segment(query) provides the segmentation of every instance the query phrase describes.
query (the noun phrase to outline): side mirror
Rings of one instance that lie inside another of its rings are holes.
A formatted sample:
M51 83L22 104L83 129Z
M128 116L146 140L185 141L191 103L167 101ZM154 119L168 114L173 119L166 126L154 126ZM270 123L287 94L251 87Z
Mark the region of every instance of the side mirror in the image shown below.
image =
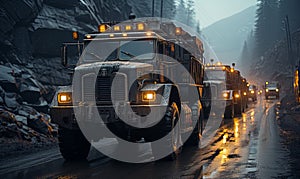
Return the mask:
M68 60L67 49L67 45L63 45L61 48L61 62L64 67L66 67L68 64Z

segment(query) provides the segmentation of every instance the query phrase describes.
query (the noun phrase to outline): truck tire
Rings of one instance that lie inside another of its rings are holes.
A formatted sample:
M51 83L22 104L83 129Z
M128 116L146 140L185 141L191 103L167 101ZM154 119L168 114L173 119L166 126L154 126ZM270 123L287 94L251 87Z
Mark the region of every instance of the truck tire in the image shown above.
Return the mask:
M241 102L236 103L238 104L234 104L234 112L235 116L241 116L242 114L242 106Z
M203 110L203 114L205 119L208 119L210 115L211 107L212 106L207 106L209 107L204 107Z
M231 105L225 108L224 116L224 119L233 119L234 117L234 107L235 106Z
M153 142L151 145L152 149L152 153L154 157L155 158L159 158L161 153L166 153L172 151L168 156L164 157L164 159L171 160L176 160L177 157L181 151L182 147L182 139L181 137L179 116L180 116L178 108L176 103L174 101L167 109L167 110L163 119L162 123L158 124L160 125L158 133L159 132L160 132L166 135L168 135L171 131L171 133L170 137L165 137L167 138L160 139L160 141ZM174 130L175 124L176 128Z
M89 153L91 144L89 142L84 136L80 130L73 130L60 127L59 130L58 141L59 139L59 145L60 151L65 160L69 161L74 160L85 160L87 157Z
M192 133L189 137L187 141L186 142L187 145L195 146L199 146L200 138L202 134L204 126L204 111L203 108L200 112L199 120L198 120Z

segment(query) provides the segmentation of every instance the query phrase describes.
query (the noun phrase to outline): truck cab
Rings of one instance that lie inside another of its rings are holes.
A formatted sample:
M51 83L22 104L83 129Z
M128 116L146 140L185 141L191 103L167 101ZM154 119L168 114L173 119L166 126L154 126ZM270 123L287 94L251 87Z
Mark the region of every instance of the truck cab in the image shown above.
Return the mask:
M248 97L252 99L253 102L257 101L257 96L258 90L256 85L250 84L252 85L249 85Z
M265 99L270 99L270 97L275 97L275 99L279 99L280 90L280 86L278 82L267 82L269 81L265 82Z
M205 95L203 98L204 108L204 112L206 119L210 116L222 116L225 118L234 118L234 92L231 87L231 67L227 65L223 65L220 61L215 64L206 64L205 68L204 91Z

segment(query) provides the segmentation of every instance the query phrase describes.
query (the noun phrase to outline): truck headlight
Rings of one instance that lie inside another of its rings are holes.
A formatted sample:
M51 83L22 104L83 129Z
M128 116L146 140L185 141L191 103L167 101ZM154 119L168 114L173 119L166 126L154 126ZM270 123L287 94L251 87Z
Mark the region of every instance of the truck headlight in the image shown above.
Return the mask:
M71 92L59 92L57 98L58 96L58 103L64 105L72 104L72 96Z
M276 89L276 92L279 92L279 89Z
M224 98L227 99L229 98L229 96L228 92L224 92L223 95Z
M241 96L238 94L233 95L236 97L234 98L239 98Z
M142 93L142 97L143 101L155 101L156 95L156 93L152 91L147 91Z

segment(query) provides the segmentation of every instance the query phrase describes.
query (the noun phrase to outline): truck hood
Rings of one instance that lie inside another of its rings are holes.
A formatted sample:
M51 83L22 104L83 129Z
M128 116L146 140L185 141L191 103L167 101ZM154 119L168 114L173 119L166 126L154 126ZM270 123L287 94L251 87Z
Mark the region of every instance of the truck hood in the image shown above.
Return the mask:
M209 81L204 81L204 83L213 84L220 85L221 84L225 84L225 81L215 80L207 80Z
M83 71L87 70L89 71L93 71L96 73L98 72L100 68L105 67L111 67L118 68L115 70L124 70L129 69L127 70L134 69L142 69L153 70L153 65L148 63L144 63L125 61L126 62L118 61L109 61L105 62L97 62L89 64L84 64L76 67L75 70L76 71Z

